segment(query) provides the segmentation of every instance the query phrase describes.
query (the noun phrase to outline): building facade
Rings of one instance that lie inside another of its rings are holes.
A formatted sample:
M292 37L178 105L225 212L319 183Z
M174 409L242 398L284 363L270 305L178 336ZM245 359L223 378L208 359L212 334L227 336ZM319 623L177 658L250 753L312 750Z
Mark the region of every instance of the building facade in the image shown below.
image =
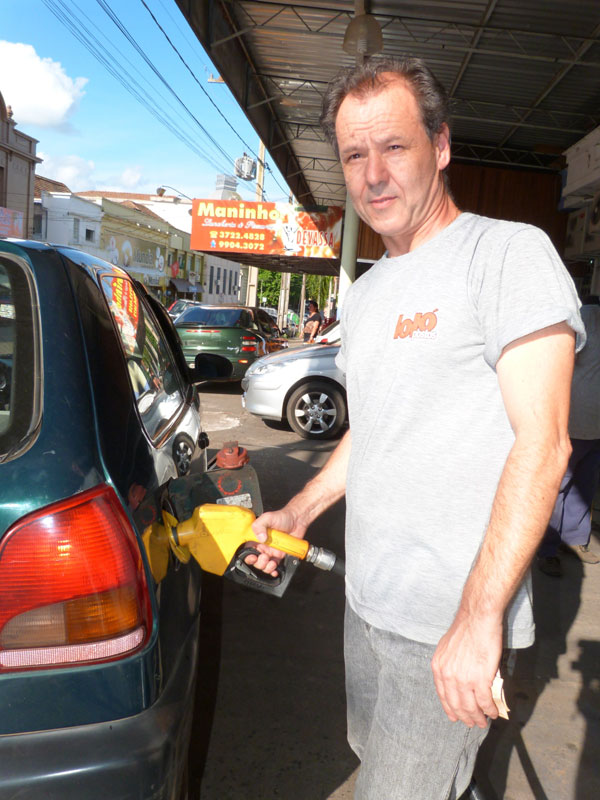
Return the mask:
M239 263L191 250L190 245L192 201L188 198L158 193L154 195L138 193L88 191L78 193L83 197L96 200L100 198L122 204L129 202L144 206L147 210L168 222L170 226L169 244L166 259L166 274L165 301L167 306L180 297L202 300L203 302L223 304L240 302L241 273L243 269Z
M41 161L36 155L37 140L17 130L10 106L6 106L3 98L0 93L0 236L8 236L20 238L29 238L33 233L34 189L35 165Z
M240 303L241 276L242 268L240 264L211 254L204 254L204 272L202 290L203 300L208 303L219 304Z
M35 180L34 217L33 238L55 244L81 249L97 257L104 257L101 242L102 209L95 203L81 198L74 194L64 184L36 175Z

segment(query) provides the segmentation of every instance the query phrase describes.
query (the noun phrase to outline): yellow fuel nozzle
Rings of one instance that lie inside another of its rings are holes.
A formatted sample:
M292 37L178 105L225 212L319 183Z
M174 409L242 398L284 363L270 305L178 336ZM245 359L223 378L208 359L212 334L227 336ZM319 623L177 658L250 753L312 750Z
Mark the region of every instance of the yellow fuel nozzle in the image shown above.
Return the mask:
M163 524L155 523L144 531L143 540L154 579L159 583L166 575L170 549L179 560L187 562L192 555L204 570L222 576L234 558L241 545L248 543L259 544L251 527L256 517L251 510L243 507L208 503L195 508L191 517L179 523L169 512L163 512ZM270 528L265 544L302 560L308 556L311 546L307 541Z
M241 545L251 542L259 544L251 526L256 517L250 509L237 506L214 504L205 504L195 508L191 518L179 524L176 533L180 544L188 547L191 553L205 571L220 575L224 573ZM304 560L310 546L306 541L273 529L269 529L268 538L265 544Z

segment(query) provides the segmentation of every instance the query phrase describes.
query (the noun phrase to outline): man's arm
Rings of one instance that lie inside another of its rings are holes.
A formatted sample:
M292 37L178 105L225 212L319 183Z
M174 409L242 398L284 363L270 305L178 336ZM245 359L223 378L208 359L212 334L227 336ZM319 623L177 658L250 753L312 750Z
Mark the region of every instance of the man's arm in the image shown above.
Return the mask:
M313 342L317 334L320 327L320 322L315 318L312 323L308 322L306 326L310 325L310 335L309 342Z
M267 537L267 529L272 528L289 533L302 539L308 527L313 520L345 494L346 477L351 445L351 436L348 430L320 472L296 495L281 510L263 513L254 523L252 527L260 542L264 542ZM260 557L248 556L245 561L270 574L276 573L278 563L284 554L279 551L261 544L258 548L261 552Z
M515 437L498 486L487 531L480 552L464 587L460 606L453 623L438 645L432 661L432 668L437 691L447 716L453 721L460 719L470 727L475 724L486 727L485 715L495 719L498 714L490 689L501 658L504 611L522 580L543 536L551 515L570 452L570 442L567 429L570 393L574 356L574 333L564 322L520 339L507 346L497 364L497 372L504 403Z

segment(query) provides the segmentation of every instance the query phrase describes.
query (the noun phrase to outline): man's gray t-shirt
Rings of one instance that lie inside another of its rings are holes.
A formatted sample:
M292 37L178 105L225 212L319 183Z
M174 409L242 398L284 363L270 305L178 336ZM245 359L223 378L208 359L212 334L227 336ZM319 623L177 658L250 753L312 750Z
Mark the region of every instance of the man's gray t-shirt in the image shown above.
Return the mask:
M504 347L520 337L564 320L584 337L574 285L547 236L535 227L463 213L439 234L413 251L396 258L383 257L349 289L342 308L339 367L346 372L352 445L347 478L346 558L348 602L368 624L422 642L436 644L452 623L465 582L485 534L496 489L514 437L502 400L495 367ZM525 580L515 596L508 612L507 645L526 647L534 640L530 582Z

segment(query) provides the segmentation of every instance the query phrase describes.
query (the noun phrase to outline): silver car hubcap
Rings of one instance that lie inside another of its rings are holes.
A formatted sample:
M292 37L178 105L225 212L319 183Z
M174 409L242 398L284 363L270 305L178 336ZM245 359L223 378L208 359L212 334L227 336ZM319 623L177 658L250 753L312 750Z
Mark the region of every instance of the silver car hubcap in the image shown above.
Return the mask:
M295 410L295 416L297 421L301 428L307 432L318 434L328 432L334 424L336 419L337 413L335 406L331 398L327 394L319 392L310 393L306 392L299 400Z

